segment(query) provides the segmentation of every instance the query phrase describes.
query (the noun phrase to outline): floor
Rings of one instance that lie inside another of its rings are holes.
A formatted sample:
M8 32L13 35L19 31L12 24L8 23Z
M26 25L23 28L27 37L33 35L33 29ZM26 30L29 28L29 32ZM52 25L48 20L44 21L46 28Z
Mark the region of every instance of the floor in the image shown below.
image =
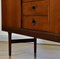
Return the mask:
M17 43L19 44L15 43L17 44L12 44L12 56L13 57L9 58L8 53L8 43L6 42L0 42L0 59L34 59L33 55L34 57L33 48L33 43ZM58 45L46 45L38 44L37 47L37 58L35 59L60 59L60 46Z

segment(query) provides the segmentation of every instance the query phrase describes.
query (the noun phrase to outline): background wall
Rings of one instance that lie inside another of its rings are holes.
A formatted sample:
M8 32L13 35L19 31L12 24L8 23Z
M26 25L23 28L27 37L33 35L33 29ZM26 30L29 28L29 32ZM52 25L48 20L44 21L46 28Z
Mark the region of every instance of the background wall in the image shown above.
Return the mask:
M2 23L2 19L1 10L1 0L0 1L0 41L8 41L8 33L4 31L1 30L2 26L1 27ZM38 39L37 41L38 43L49 44L60 44L55 42L49 41ZM30 37L22 35L14 34L13 32L12 37L12 38L16 38L14 39L19 38L17 39L24 38L33 38L31 37Z

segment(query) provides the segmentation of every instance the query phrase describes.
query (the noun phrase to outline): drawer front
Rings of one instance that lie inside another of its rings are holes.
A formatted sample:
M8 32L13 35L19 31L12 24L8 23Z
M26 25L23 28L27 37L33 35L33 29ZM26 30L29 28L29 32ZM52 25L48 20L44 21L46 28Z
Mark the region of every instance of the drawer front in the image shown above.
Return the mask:
M32 3L30 2L28 3L23 3L23 15L33 15L32 12Z
M23 3L23 15L48 15L48 1L47 0L45 1L37 1L33 2Z
M41 1L34 2L32 3L33 5L31 6L35 8L32 8L34 16L35 15L48 15L48 1L47 0L43 0Z
M49 25L48 16L23 16L23 28L35 30L40 30L45 31L49 31Z

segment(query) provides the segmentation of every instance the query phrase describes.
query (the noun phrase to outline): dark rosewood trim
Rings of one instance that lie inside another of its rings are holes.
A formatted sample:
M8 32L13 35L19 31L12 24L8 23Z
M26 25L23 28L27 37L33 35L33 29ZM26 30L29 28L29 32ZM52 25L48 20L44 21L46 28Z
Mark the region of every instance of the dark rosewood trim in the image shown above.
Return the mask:
M6 29L4 28L1 30L5 31L9 31L8 32L20 34L29 36L39 38L46 40L55 41L56 42L60 42L60 34L53 33L41 31L37 31L25 29L15 30L11 29L13 30L9 29Z
M9 56L11 56L11 33L8 33L9 42L8 40L9 47L8 45L9 49Z
M9 42L8 40L9 48L9 56L11 56L11 51L12 53L11 47L12 49L12 43L23 43L30 42L34 42L34 56L36 59L36 47L37 39L36 38L26 39L14 39L16 40L12 39L12 34L13 33L9 32L8 33Z
M36 57L37 53L37 40L38 39L34 38L34 59L36 59L37 55Z
M12 43L25 43L30 42L34 42L34 39L30 38L32 39L16 39L14 40L13 38Z
M23 21L23 6L22 8L23 4L22 6L23 1L21 0L21 27L22 29Z

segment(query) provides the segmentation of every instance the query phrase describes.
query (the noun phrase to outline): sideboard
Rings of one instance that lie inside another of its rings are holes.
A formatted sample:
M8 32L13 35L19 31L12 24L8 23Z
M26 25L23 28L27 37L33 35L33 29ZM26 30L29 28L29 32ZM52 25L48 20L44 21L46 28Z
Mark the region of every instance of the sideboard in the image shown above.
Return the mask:
M9 40L9 51L11 52L11 43L12 43L11 37L11 33L15 33L29 36L34 37L34 39L30 40L24 40L24 43L26 41L33 42L31 41L35 42L35 54L36 52L36 38L40 38L44 40L47 40L56 42L60 42L60 0L2 0L2 29L3 31L7 31L8 32ZM13 42L18 42L16 41L18 40L14 41ZM10 53L9 54L11 57L11 53Z

